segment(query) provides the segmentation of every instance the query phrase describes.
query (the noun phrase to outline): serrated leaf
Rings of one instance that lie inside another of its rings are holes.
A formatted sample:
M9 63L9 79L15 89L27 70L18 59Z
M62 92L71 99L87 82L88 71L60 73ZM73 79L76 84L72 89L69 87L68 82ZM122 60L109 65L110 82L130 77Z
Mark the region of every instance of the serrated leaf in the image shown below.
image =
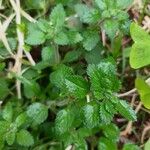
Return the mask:
M31 134L26 130L23 129L21 130L17 133L17 142L19 145L28 147L33 145L34 144L34 140Z
M109 37L111 39L113 39L115 37L117 30L118 32L119 27L119 23L116 21L110 20L106 20L103 25L103 27L106 33Z
M37 103L34 103L27 108L27 114L30 118L32 121L34 125L36 125L40 124L44 122L48 116L48 108L44 105L40 103L36 102Z
M70 92L75 96L78 98L85 98L88 92L88 86L89 88L87 81L83 78L81 76L77 76L73 75L75 76L69 76L65 79L65 83L69 92Z
M104 103L106 102L102 102L100 106L99 112L100 116L100 123L103 124L109 124L112 120L114 116L114 115L116 112L114 108L113 108L108 104L106 103L108 102ZM109 108L109 112L108 110Z
M50 77L50 81L56 86L61 89L65 87L65 78L73 74L73 72L72 68L69 67L64 65L60 65L57 69L57 70L52 73L51 73Z
M88 104L83 107L84 112L85 124L86 127L91 128L97 127L100 123L99 116L99 106L95 104L96 105Z
M88 51L90 51L94 49L98 43L100 41L99 36L97 31L86 31L88 32L84 32L83 38L84 37L83 43L83 47Z
M50 16L50 20L52 24L55 28L56 30L60 30L63 25L64 25L65 19L66 16L65 11L62 4L59 4L55 7L54 8L51 13Z
M130 27L131 36L135 43L133 44L130 55L130 64L132 68L137 69L145 66L150 64L150 35L139 26L135 23L132 23Z
M115 70L116 70L114 65L109 61L107 60L105 60L103 61L97 65L95 65L93 64L88 66L87 71L88 74L91 80L91 89L94 94L94 96L98 99L103 99L110 98L112 92L118 91L120 84L115 74Z
M117 150L117 144L106 138L103 138L103 137L99 139L98 148L98 150Z
M59 45L65 45L69 44L69 40L67 34L63 32L61 32L57 34L54 38L54 42Z
M45 42L46 38L45 33L38 28L37 25L38 24L31 23L33 24L29 24L28 29L28 34L26 39L25 42L30 45L39 45Z
M95 2L100 9L100 10L104 10L107 9L107 1L109 0L95 0Z
M122 116L123 116L127 119L133 121L135 121L137 117L136 116L135 112L132 108L127 102L123 100L119 100L116 106L116 108Z
M17 117L15 121L15 122L17 126L18 127L19 127L28 123L30 119L26 112L21 113L18 117L17 115Z
M100 14L98 10L96 9L92 9L87 6L88 5L81 4L77 4L76 6L75 4L75 9L77 13L80 18L81 22L86 23L96 23L100 18Z
M57 114L55 122L55 126L57 134L62 134L68 131L69 131L69 130L72 126L72 124L74 120L74 113L73 113L68 109L64 109L60 111L57 113Z
M69 44L75 44L81 41L82 41L83 38L80 33L73 31L69 31L67 34L69 40Z
M150 87L143 79L139 78L137 78L135 82L135 86L137 89L140 95L140 98L144 106L148 109L150 109Z
M118 128L115 124L111 124L109 125L103 126L103 132L106 137L111 140L115 142L116 141L118 141L119 137L119 133L120 133Z
M11 122L12 121L13 113L12 103L8 102L5 106L3 110L3 111L2 115L5 120Z

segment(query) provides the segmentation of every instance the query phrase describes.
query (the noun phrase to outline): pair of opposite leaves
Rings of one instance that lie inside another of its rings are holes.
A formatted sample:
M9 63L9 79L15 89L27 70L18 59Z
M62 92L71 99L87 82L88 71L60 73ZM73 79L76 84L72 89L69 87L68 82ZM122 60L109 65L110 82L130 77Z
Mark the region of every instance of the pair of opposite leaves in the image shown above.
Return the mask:
M132 68L137 69L145 66L150 64L150 35L146 32L139 26L135 23L132 23L130 29L131 36L134 42L134 43L131 49L130 58L130 64ZM141 99L141 100L143 104L146 108L150 109L150 87L143 79L139 78L137 78L135 83L135 87L136 87L140 95Z

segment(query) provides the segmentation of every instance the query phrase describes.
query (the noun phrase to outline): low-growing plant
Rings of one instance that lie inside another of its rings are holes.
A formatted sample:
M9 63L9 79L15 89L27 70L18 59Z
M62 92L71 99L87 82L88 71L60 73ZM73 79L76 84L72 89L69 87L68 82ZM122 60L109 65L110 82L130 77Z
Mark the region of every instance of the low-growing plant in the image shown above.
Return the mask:
M130 34L129 29L131 21L127 12L128 8L132 4L133 0L96 0L91 2L85 1L84 3L79 0L58 0L54 1L30 0L24 1L14 0L6 1L2 3L4 7L2 23L0 23L0 37L1 41L0 46L0 97L1 101L0 116L0 149L11 149L56 150L69 150L73 149L78 150L84 150L96 148L100 150L117 150L118 148L120 130L115 121L116 116L121 116L130 121L136 121L136 114L127 101L119 98L117 94L121 88L121 83L117 74L117 67L116 60L121 54L120 50L122 37ZM140 30L136 24L131 24L131 35L136 44L132 47L131 58L131 65L135 68L141 67L141 63L137 63L133 60L134 54L134 47L141 46L136 31ZM122 146L122 150L139 150L140 148L132 143L128 142ZM109 47L106 43L106 39L101 38L101 31L106 36L109 43ZM148 36L143 30L144 38ZM30 17L29 12L34 18ZM10 15L8 18L4 17Z

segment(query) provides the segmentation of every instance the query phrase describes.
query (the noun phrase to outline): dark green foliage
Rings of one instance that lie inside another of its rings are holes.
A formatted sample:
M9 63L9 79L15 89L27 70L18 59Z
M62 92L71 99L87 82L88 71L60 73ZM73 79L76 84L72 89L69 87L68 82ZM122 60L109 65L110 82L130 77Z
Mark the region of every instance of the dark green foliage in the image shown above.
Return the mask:
M120 54L121 42L123 37L129 33L128 28L130 22L128 14L126 10L132 2L132 0L94 0L89 4L83 3L79 0L49 0L28 0L21 3L21 8L35 18L36 22L29 22L26 17L22 16L21 24L15 24L15 18L11 24L13 26L8 29L8 43L10 43L10 48L16 55L19 41L16 36L16 27L24 35L23 58L18 57L18 63L21 63L21 71L16 71L19 65L11 68L14 64L17 58L13 59L8 52L3 40L0 44L0 134L0 150L14 149L25 150L23 149L44 150L64 150L71 146L73 150L86 150L90 149L109 150L117 150L117 145L119 141L119 136L120 130L114 122L114 117L121 116L128 120L135 121L136 117L135 113L130 106L125 100L120 100L117 96L121 86L117 73L117 63L114 63ZM106 46L102 46L101 31L105 31L110 46L109 52ZM11 12L9 2L4 2L6 10L6 16ZM20 84L21 98L17 95ZM32 62L31 57L35 60L35 64ZM128 146L125 145L123 149L128 149Z

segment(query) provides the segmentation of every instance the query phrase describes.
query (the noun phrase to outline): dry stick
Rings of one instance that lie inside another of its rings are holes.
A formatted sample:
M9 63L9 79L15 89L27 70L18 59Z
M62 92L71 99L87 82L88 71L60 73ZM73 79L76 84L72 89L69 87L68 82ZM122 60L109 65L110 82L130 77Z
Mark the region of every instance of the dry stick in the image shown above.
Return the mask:
M146 134L150 129L150 125L149 125L145 127L142 133L141 142L142 143L144 143L144 138Z
M20 6L18 10L18 8L15 2L13 1L15 0L10 0L10 2L13 7L13 8L15 11L16 13L18 11L21 17L21 13L22 15L23 16L28 20L34 23L37 21L34 19L23 10L22 10ZM34 66L36 64L31 55L31 54L23 49L25 54L26 54L27 57L31 64L32 65ZM24 45L24 40L23 43Z
M18 48L16 57L16 61L14 67L14 71L17 73L18 77L21 73L21 68L22 64L20 60L22 59L23 53L24 40L24 36L22 32L17 28L18 45ZM21 20L20 7L20 0L16 0L16 7L17 5L16 9L13 10L15 10L16 16L16 24L19 25L21 24ZM20 80L17 79L16 81L16 85L17 91L18 99L21 99L22 98L21 93L21 84ZM14 0L10 0L11 3L13 7L14 8L15 4Z
M136 92L138 90L135 88L127 92L122 94L118 94L117 96L119 97L123 97L128 96ZM150 84L150 79L149 77L146 81L146 83Z

